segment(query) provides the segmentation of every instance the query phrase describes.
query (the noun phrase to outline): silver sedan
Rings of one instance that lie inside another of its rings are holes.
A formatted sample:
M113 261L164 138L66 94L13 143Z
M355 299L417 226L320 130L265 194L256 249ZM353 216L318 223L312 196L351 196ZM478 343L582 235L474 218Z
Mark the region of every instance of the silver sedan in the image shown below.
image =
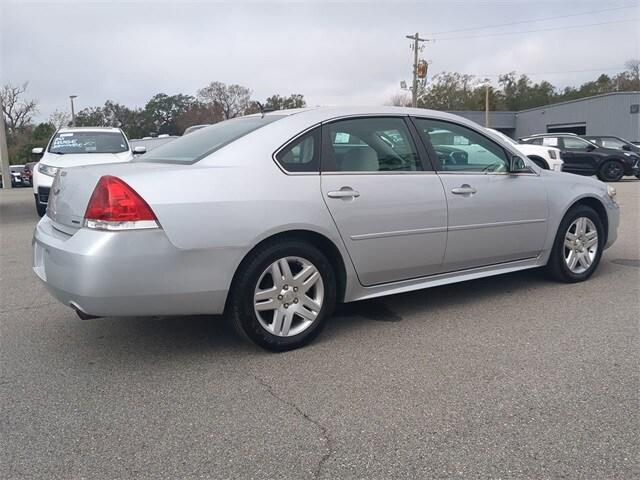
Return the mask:
M225 313L245 336L269 350L288 350L313 340L327 322L336 302L348 302L543 266L555 279L565 282L585 281L595 271L603 251L615 241L619 218L614 189L594 179L543 170L519 154L512 145L474 123L453 115L421 109L381 107L373 108L310 108L242 117L209 126L160 147L129 163L70 168L60 171L54 180L46 216L38 223L34 236L34 270L55 297L83 317L209 314Z

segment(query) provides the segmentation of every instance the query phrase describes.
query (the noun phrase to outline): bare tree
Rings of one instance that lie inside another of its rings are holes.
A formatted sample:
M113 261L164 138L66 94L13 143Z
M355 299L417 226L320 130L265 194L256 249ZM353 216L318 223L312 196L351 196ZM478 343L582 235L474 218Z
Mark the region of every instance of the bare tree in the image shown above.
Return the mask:
M2 108L5 118L7 130L10 135L14 135L18 132L23 130L30 123L33 116L37 111L37 104L36 100L27 100L23 98L28 86L28 82L20 86L15 86L9 83L3 86L0 92L2 99Z
M632 80L638 85L640 85L640 59L631 59L625 62L625 66Z
M61 111L56 109L48 118L48 123L52 124L56 129L68 126L70 121L70 114L65 111Z
M213 106L217 106L222 110L225 119L234 118L243 114L249 108L251 92L248 88L236 84L228 85L221 82L211 82L208 86L199 90L198 95L199 100L206 104Z
M388 105L397 106L407 107L411 106L411 99L408 93L399 93L394 95L389 99Z

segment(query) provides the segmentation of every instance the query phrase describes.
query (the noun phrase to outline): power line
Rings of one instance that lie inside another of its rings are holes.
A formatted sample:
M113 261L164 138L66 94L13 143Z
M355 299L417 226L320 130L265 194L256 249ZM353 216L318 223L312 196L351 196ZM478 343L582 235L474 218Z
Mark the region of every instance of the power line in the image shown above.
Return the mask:
M521 75L527 75L531 76L538 75L551 75L560 74L575 73L596 72L617 71L624 70L625 67L612 67L608 68L596 68L592 69L572 70L561 71L547 72L515 72ZM470 75L478 77L498 77L503 75L506 73L494 74L477 74L463 73L463 75Z
M500 24L495 24L483 26L466 28L446 31L434 32L431 35L440 35L468 31L508 26L552 20L572 17L588 15L596 13L601 13L610 11L614 11L631 8L637 8L637 5L629 5L627 6L623 6L589 11L585 12L541 18Z
M441 41L475 38L479 38L514 35L520 34L542 32L560 30L573 29L597 26L613 24L633 22L638 22L640 19L634 18L636 19L628 19L605 22L591 23L593 24L574 25L531 30L512 32L507 32L476 35L458 36L443 38L436 38L436 40Z

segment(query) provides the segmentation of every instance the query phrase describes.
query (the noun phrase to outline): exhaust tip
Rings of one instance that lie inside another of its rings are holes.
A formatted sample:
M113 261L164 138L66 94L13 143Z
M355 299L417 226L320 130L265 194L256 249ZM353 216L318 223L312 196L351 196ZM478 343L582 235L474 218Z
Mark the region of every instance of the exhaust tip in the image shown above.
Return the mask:
M81 320L86 320L102 318L103 317L91 315L86 313L74 302L70 302L70 306Z

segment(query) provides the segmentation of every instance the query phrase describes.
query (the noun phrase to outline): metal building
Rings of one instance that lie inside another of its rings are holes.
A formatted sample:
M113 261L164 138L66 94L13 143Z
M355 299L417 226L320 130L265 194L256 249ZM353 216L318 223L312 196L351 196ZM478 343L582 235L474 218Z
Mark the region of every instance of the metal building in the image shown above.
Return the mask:
M631 141L640 141L640 92L615 92L533 108L517 112L503 111L490 112L490 126L516 138L538 133L569 132L581 135L615 135ZM484 126L484 111L465 111L463 112L450 112L463 116Z

